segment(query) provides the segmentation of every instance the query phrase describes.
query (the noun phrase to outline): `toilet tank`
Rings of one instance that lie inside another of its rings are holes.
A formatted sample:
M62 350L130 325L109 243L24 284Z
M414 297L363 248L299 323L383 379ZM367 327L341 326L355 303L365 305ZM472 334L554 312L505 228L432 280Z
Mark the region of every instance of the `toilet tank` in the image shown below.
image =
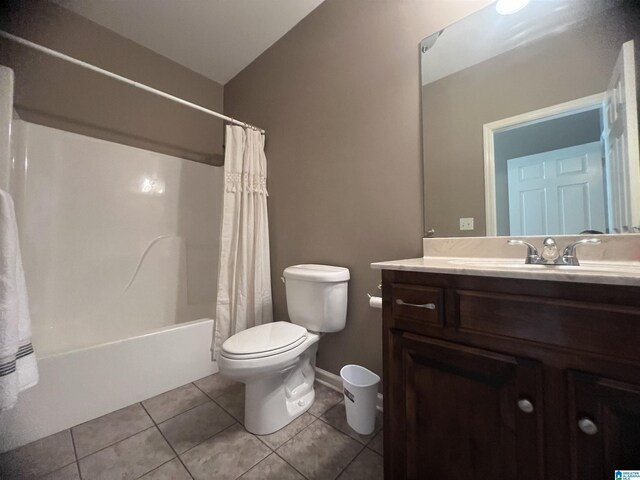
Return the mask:
M290 266L283 271L286 287L286 294L288 313L292 323L300 325L313 332L335 332L344 329L346 321L348 284L350 276L348 269L343 267L311 264Z

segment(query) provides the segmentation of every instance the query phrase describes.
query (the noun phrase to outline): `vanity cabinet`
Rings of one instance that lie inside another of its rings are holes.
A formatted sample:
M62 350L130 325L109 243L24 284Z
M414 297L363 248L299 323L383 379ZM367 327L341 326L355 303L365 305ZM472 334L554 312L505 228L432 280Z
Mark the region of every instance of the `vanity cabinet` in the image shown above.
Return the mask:
M640 469L640 287L631 287L383 270L385 479L472 479L543 480L564 479L584 480L612 478L614 469Z
M612 379L576 372L569 372L570 417L575 421L570 427L570 440L573 470L576 478L587 480L609 478L615 469L637 470L640 463L640 386L617 381Z
M504 478L537 479L536 470L541 457L540 443L543 417L535 406L540 395L540 369L538 364L514 357L408 334L396 338L399 360L396 369L404 373L404 421L406 425L406 475L410 478L467 478L470 471L478 478ZM492 454L496 450L501 452L500 458L493 458Z

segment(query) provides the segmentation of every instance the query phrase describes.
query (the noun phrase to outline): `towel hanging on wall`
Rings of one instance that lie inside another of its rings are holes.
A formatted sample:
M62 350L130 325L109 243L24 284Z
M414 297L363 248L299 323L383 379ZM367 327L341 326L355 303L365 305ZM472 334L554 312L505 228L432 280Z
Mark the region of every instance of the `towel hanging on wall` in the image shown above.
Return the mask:
M20 250L15 212L12 197L6 192L0 189L0 411L12 408L17 401L19 392L38 383L38 372L31 339L31 327L26 286Z

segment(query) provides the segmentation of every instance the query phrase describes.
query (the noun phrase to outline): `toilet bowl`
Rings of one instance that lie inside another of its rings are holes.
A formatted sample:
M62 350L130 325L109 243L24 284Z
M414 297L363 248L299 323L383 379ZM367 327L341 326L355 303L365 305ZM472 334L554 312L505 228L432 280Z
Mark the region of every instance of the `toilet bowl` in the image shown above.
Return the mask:
M218 362L220 374L246 384L245 399L245 428L254 434L263 435L275 432L285 426L310 408L314 401L315 361L320 336L324 333L342 330L346 322L348 268L309 264L289 267L282 273L286 284L287 307L291 322L280 321L256 326L233 335L223 343Z

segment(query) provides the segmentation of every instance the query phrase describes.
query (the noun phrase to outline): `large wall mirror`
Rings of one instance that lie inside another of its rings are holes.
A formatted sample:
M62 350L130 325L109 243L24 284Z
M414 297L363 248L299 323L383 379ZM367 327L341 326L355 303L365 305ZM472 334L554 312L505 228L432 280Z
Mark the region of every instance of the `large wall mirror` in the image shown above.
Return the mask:
M589 0L500 0L420 42L421 68L425 235L439 237L497 235L571 235L583 233L638 233L640 229L640 156L638 142L638 67L640 56L640 11L635 1Z

